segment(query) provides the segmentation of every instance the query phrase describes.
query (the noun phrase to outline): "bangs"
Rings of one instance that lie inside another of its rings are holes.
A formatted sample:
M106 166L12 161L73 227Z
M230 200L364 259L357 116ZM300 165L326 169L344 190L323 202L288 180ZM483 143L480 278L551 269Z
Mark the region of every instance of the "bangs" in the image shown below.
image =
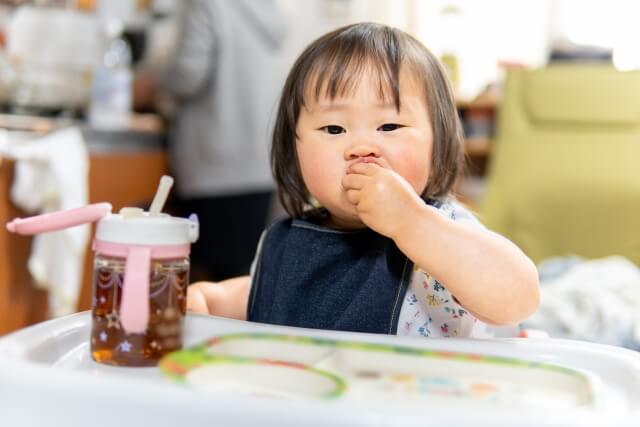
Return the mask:
M305 96L314 96L316 103L321 96L333 100L337 97L345 97L350 95L356 90L359 83L365 75L377 82L379 98L383 101L395 104L397 110L400 110L399 76L402 59L400 54L401 50L400 43L395 33L390 29L384 30L381 38L380 28L372 29L354 27L329 41L323 47L308 64L307 69L303 70L296 96L299 105L305 105Z

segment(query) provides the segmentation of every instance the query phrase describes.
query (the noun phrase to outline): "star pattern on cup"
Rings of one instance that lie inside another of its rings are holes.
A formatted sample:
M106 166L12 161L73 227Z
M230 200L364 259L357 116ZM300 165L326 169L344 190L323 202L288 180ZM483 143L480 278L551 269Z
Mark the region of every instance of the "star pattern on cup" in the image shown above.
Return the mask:
M111 311L105 316L107 321L107 328L112 328L120 329L120 321L118 313L115 311Z
M131 343L130 343L126 340L125 340L118 345L118 349L122 352L130 352L131 348Z

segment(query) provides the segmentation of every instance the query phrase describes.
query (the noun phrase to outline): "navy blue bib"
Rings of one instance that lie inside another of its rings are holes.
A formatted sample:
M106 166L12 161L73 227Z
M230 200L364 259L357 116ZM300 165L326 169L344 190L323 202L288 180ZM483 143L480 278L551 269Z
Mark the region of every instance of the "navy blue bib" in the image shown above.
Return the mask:
M276 223L268 229L263 241L253 278L248 307L248 320L265 323L319 329L374 333L395 334L404 296L411 277L413 264L397 247L393 241L369 229L353 231L340 231L327 228L305 220L287 219Z

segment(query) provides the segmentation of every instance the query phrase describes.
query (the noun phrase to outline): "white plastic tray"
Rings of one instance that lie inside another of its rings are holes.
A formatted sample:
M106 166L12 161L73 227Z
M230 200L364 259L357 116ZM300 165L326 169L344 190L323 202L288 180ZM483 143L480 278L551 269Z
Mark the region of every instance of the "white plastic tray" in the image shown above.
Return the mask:
M580 372L588 378L595 397L593 406L552 405L548 408L482 404L461 400L423 400L409 404L391 399L383 405L379 400L336 399L332 401L308 399L296 400L223 392L213 394L169 381L155 368L119 368L97 364L91 360L88 345L90 314L85 312L36 325L0 339L0 425L44 425L51 426L124 425L174 426L179 425L301 426L384 425L537 425L640 425L640 354L614 347L567 340L531 339L472 340L464 339L418 339L366 334L339 333L296 328L278 327L204 316L187 315L184 346L198 344L214 336L241 333L268 333L309 336L345 341L384 344L422 349L490 355L563 366ZM549 389L558 388L556 384L549 384Z

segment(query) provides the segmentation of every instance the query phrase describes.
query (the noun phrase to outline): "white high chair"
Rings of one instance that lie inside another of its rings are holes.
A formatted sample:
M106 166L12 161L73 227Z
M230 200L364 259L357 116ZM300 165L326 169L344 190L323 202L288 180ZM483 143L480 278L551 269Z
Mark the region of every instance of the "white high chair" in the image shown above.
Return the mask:
M283 426L452 425L482 424L495 426L594 425L640 425L640 355L628 350L602 345L554 339L423 339L382 335L344 333L275 326L190 314L185 319L185 346L192 346L218 335L222 337L171 355L163 367L177 382L166 379L156 368L118 368L94 363L89 354L90 313L85 312L33 326L0 339L0 397L3 425L149 425L158 426L192 425Z

